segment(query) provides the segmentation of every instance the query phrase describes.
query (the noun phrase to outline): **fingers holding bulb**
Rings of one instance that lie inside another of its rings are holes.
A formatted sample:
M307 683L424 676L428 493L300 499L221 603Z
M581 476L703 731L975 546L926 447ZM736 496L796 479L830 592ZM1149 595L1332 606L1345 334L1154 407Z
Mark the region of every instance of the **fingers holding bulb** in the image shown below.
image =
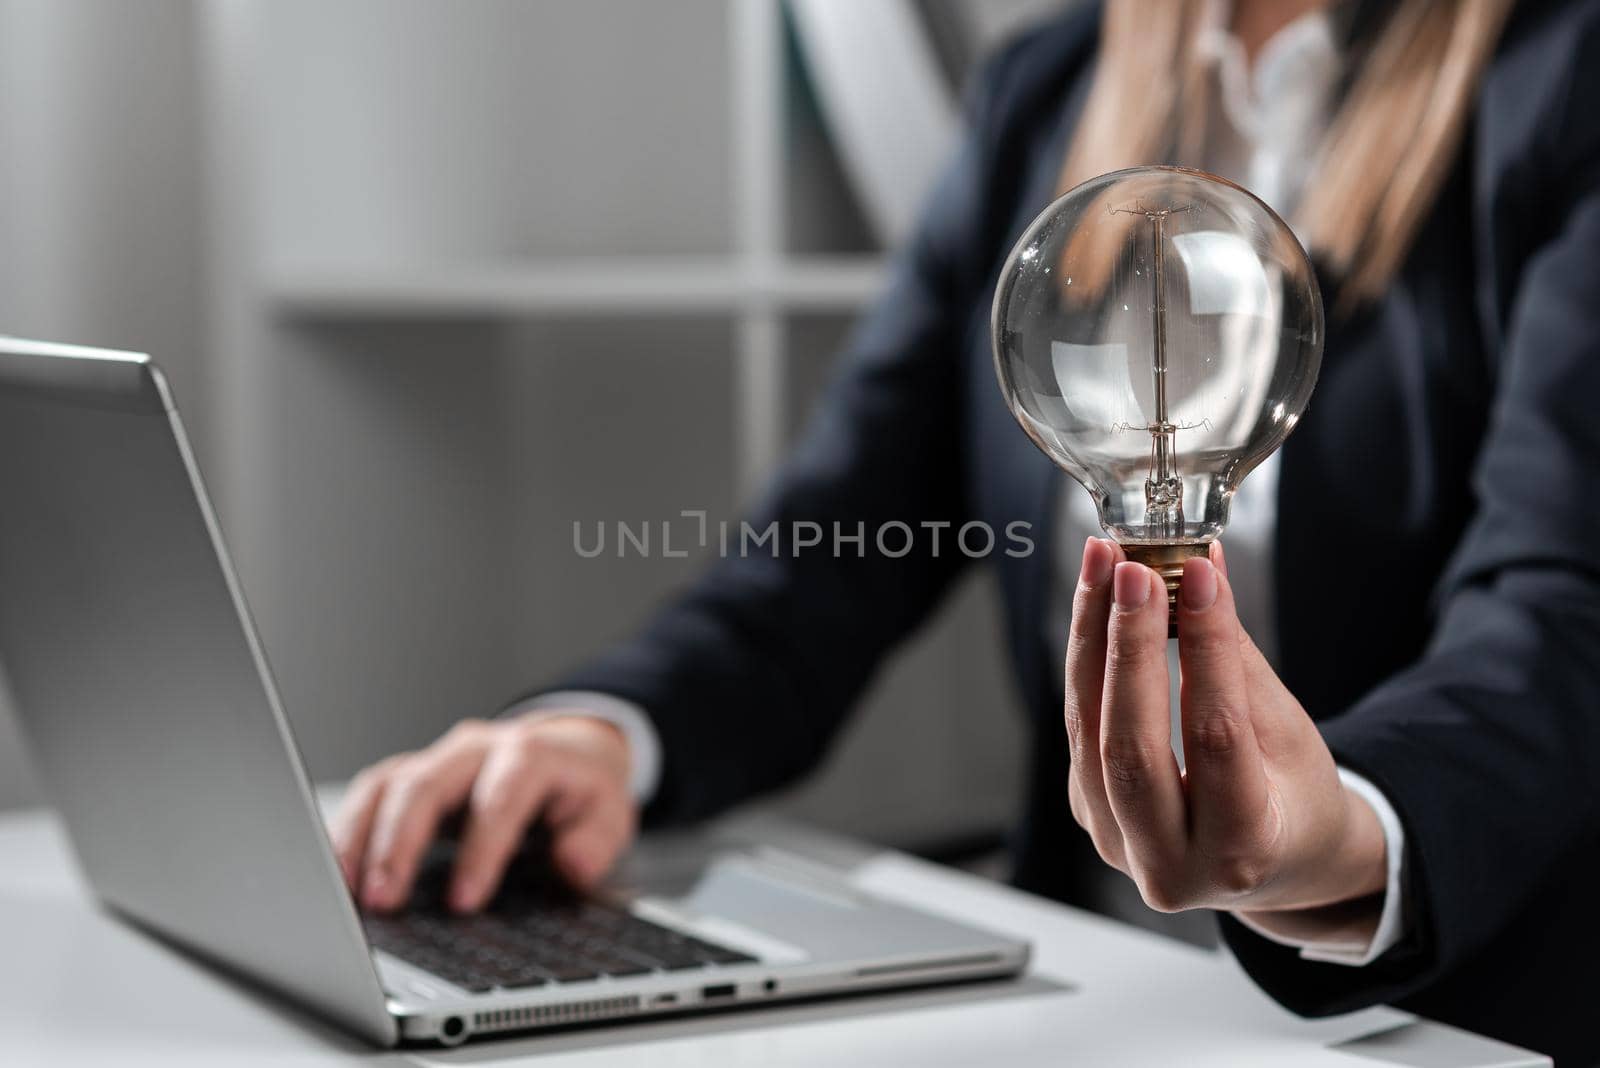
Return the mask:
M1242 893L1254 889L1255 873L1248 859L1267 855L1278 830L1264 765L1252 722L1251 707L1232 591L1225 577L1212 562L1197 557L1186 562L1177 605L1180 635L1182 728L1188 786L1188 808L1193 848L1212 863L1222 893Z
M1175 899L1171 877L1184 866L1186 819L1182 780L1171 748L1170 707L1167 655L1168 608L1165 585L1155 572L1139 563L1118 563L1113 580L1114 607L1110 613L1101 718L1100 751L1107 800L1122 835L1132 873L1152 905Z
M1090 834L1102 858L1114 867L1127 871L1121 833L1110 810L1105 790L1100 755L1101 708L1106 664L1107 628L1112 606L1114 568L1125 559L1121 549L1108 539L1089 537L1085 544L1082 566L1074 600L1066 666L1064 714L1070 754L1069 799L1075 820Z

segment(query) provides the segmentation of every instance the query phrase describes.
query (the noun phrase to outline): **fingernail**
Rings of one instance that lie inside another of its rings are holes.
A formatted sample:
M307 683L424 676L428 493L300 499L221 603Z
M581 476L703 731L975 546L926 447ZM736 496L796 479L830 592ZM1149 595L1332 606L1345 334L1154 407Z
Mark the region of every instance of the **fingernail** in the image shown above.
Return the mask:
M1210 549L1210 558L1213 564L1225 577L1228 573L1228 569L1224 550L1221 540L1212 542Z
M1185 562L1180 589L1180 595L1184 608L1193 611L1202 611L1208 608L1214 603L1217 593L1217 571L1209 561L1196 557Z
M453 884L451 891L451 906L455 911L466 912L475 910L479 905L479 888L477 882L470 877L458 877Z
M1118 608L1125 610L1135 610L1142 607L1149 598L1150 588L1147 569L1140 564L1128 562L1116 565L1114 581L1114 599Z
M1102 587L1111 577L1113 566L1113 558L1108 544L1101 539L1092 536L1086 539L1082 561L1081 580L1083 584L1092 589Z
M368 872L362 886L362 901L369 908L383 907L386 903L389 883L385 874L379 869L374 868Z
M595 863L589 852L582 849L574 849L569 847L563 853L560 859L560 867L565 878L580 889L589 887L596 879L598 874L594 872Z
M562 855L562 867L569 877L581 883L589 865L586 854L581 850L569 848Z

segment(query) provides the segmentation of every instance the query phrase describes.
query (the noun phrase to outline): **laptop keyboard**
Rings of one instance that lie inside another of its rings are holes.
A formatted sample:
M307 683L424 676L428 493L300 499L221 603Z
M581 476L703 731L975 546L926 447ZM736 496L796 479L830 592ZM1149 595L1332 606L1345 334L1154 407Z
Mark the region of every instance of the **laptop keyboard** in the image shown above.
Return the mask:
M528 879L526 870L509 872L503 889L483 913L466 916L454 914L443 906L443 890L448 878L448 863L429 863L406 912L385 915L365 914L362 919L371 945L474 993L591 980L600 976L629 977L715 965L732 965L755 960L743 953L648 922L617 906L578 898L552 884L548 878Z

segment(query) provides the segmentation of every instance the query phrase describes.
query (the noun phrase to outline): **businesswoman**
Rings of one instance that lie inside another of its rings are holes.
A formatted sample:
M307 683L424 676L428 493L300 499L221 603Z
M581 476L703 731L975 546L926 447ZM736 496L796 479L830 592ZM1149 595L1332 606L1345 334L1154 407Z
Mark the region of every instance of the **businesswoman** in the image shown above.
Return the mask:
M1115 0L1070 12L1016 41L988 66L970 100L970 129L878 305L862 322L805 438L751 521L823 525L1030 524L1036 552L995 556L1013 664L1030 708L1033 746L1026 813L1014 841L1016 882L1073 901L1100 860L1127 874L1155 909L1216 909L1228 945L1267 992L1305 1014L1390 1002L1585 1062L1600 1059L1600 1032L1585 1023L1600 982L1600 924L1589 901L1600 870L1600 111L1600 3L1474 0L1368 2ZM1200 166L1245 183L1291 220L1311 251L1330 310L1321 381L1309 412L1277 458L1243 484L1224 554L1188 563L1180 591L1184 772L1170 754L1164 596L1158 579L1094 534L1092 510L1014 426L994 382L986 319L1000 263L1027 222L1062 189L1101 171L1158 160ZM452 901L479 908L532 821L552 827L556 862L579 884L601 876L633 834L638 809L653 821L699 818L810 770L884 655L927 616L970 559L921 539L906 556L886 554L869 536L865 545L725 558L636 638L494 722L468 721L425 750L385 761L359 776L334 830L346 876L369 908L401 906L426 843L452 809L466 812Z

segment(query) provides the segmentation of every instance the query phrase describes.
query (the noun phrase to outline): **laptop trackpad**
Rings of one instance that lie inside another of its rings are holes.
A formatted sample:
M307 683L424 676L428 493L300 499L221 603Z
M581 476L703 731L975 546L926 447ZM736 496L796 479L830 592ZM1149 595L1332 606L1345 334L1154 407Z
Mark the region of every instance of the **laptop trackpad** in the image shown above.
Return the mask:
M802 949L810 957L852 958L863 953L925 952L954 935L953 941L965 941L959 928L927 916L864 896L838 880L781 864L735 854L719 858L708 867L693 890L674 904L700 917L730 921Z

